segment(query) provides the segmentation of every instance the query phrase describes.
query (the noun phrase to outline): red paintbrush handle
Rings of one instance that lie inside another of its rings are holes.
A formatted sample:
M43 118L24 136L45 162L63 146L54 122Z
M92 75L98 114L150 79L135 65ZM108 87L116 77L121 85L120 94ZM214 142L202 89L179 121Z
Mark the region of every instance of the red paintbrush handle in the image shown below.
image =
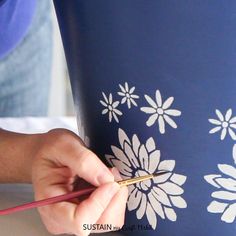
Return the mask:
M89 188L66 194L53 197L46 199L41 200L28 203L14 207L6 209L0 210L0 215L7 215L13 213L30 209L43 206L64 201L78 197L84 195L88 194L92 192L97 188L94 187L90 187L92 188Z

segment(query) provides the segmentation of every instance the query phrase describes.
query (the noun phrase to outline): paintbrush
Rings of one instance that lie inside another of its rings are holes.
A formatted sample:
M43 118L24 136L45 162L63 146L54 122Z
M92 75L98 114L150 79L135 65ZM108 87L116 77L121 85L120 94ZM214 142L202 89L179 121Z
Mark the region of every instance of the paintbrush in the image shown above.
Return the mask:
M93 192L97 187L92 187L88 188L76 191L70 193L57 196L41 200L35 201L17 206L1 210L0 211L0 216L2 215L6 215L21 211L44 206L60 202L65 201L76 198L80 196L89 194ZM143 176L136 177L129 179L122 180L117 182L121 187L130 185L135 184L139 182L145 181L164 174L169 173L169 171L160 171L156 173Z

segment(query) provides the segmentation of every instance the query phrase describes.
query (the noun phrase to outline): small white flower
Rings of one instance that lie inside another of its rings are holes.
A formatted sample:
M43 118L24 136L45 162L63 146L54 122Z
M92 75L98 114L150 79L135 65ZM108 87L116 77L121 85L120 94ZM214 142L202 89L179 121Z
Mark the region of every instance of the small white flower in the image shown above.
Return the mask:
M219 164L218 166L219 170L225 175L219 174L213 174L204 176L205 180L210 184L215 187L219 189L211 194L211 195L214 199L209 205L207 208L208 212L215 213L222 213L221 220L227 223L233 223L236 219L236 168L230 165L224 164Z
M132 136L132 139L129 139L125 132L119 128L118 133L120 148L112 145L111 148L114 155L106 155L106 158L111 165L117 167L123 179L155 173L162 170L167 170L171 172L162 175L150 180L145 181L129 186L129 196L127 204L129 211L135 210L137 219L141 219L146 215L148 221L154 230L157 225L157 214L163 219L168 219L172 221L177 221L177 216L174 208L186 208L187 204L181 196L184 191L182 187L186 180L186 176L174 173L175 161L173 160L160 160L160 152L157 148L153 138L148 139L145 144L141 144L139 139L136 134Z
M217 108L215 111L218 118L218 120L216 119L208 119L210 123L211 123L217 126L213 128L208 132L211 134L215 133L221 130L221 134L220 139L223 140L226 136L227 132L228 132L232 139L235 140L236 140L236 135L233 129L236 129L236 117L232 117L232 109L228 109L225 115L225 117Z
M110 92L109 97L109 98L106 96L104 92L102 92L102 93L104 100L105 101L100 100L100 103L106 108L102 111L102 115L106 114L107 112L109 115L109 122L113 121L112 120L113 117L117 123L119 123L119 119L118 119L117 115L121 116L122 114L122 112L121 111L117 109L118 104L119 106L119 101L117 101L113 102L112 94Z
M174 109L169 109L172 104L174 100L174 97L169 97L163 104L162 99L162 98L159 90L156 90L155 98L156 102L150 97L147 95L145 95L145 99L146 99L150 106L151 107L141 107L141 111L142 111L148 114L151 114L149 118L146 122L146 125L150 127L151 126L157 121L158 121L159 129L160 133L163 134L165 133L165 122L169 124L172 128L177 128L177 124L174 121L170 116L179 116L181 115L181 111Z
M121 104L124 104L126 102L129 109L130 109L132 104L135 106L137 106L137 104L135 100L139 98L139 96L134 94L133 93L135 89L135 87L133 87L129 89L128 83L126 81L124 86L123 86L119 84L119 86L121 90L118 94L119 95L123 97L121 101Z

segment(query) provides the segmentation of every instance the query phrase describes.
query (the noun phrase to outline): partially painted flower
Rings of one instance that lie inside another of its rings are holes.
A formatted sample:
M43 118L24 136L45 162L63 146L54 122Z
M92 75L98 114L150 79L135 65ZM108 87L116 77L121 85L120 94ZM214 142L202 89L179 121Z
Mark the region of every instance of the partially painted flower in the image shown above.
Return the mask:
M138 95L133 94L135 89L135 87L133 87L129 89L129 86L127 82L126 81L124 86L123 86L119 84L119 86L121 90L118 94L119 95L123 97L121 101L121 104L127 103L128 108L130 109L132 104L135 106L137 106L137 104L135 100L136 99L140 98L139 97Z
M117 108L120 102L118 101L113 102L113 98L111 93L110 93L108 98L105 94L105 93L102 92L102 93L104 100L105 101L101 100L100 99L100 103L106 108L104 109L103 109L102 113L103 115L108 113L109 117L109 122L113 121L112 120L113 117L118 124L119 122L118 116L120 116L122 115L122 112L119 110Z
M153 138L148 139L145 144L141 144L139 139L135 133L131 139L129 139L125 132L119 128L118 133L120 148L112 145L111 148L114 155L106 155L106 158L112 166L116 166L120 172L121 176L125 179L137 176L141 176L155 173L162 170L168 170L170 172L150 180L145 181L129 186L128 210L130 211L135 210L137 218L141 219L146 215L148 221L154 230L157 225L157 214L163 219L168 219L175 222L178 219L174 208L186 208L187 204L181 196L184 191L182 187L186 180L186 176L174 173L175 161L173 160L160 160L161 155L160 150L156 149L156 145Z
M233 140L236 140L236 135L233 129L236 129L236 116L232 117L232 109L228 109L225 115L225 117L217 108L215 111L218 118L219 119L208 119L210 123L211 123L217 126L213 128L208 132L211 134L221 131L221 134L220 139L223 141L226 136L227 133L230 133L229 134Z
M216 188L219 189L211 194L211 195L214 199L209 205L207 208L208 212L221 214L221 220L227 223L233 223L236 219L236 168L230 165L224 164L220 164L219 163L218 168L221 172L221 174L213 174L204 176L205 180L210 184Z
M155 122L158 122L159 130L161 134L165 134L165 123L169 124L172 128L177 128L177 124L175 122L170 116L179 116L181 115L181 111L174 109L170 109L170 107L174 101L174 97L169 97L166 101L162 102L162 98L159 90L156 90L155 98L155 102L150 96L146 95L145 96L146 100L150 106L148 107L141 107L141 111L142 111L150 115L149 119L146 121L146 125L150 127L150 126L154 125Z

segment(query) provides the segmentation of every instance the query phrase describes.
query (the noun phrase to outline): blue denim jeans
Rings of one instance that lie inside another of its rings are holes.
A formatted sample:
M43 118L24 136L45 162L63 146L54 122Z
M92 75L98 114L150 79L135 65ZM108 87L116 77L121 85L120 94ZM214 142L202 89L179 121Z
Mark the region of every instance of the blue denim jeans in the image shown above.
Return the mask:
M51 75L52 53L52 34L51 9L49 0L39 0L37 3L37 9L29 31L20 44L7 56L0 60L0 116L5 117L9 116L13 117L24 116L44 116L47 114L50 83Z

